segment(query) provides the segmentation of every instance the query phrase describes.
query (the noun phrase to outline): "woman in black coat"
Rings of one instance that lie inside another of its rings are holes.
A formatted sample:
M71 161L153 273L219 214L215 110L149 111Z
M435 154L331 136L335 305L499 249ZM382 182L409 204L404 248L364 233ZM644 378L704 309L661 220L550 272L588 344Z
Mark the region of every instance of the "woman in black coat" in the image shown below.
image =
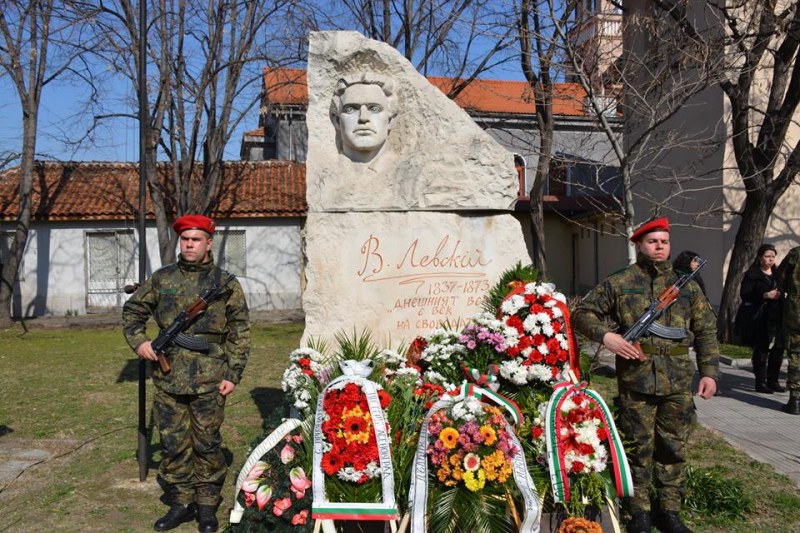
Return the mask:
M700 255L690 250L685 250L680 252L673 262L673 270L679 275L687 274L697 269L699 264L695 259ZM705 286L701 276L697 275L694 279L701 289L704 295L706 294Z
M772 244L763 244L759 247L755 262L745 273L740 289L740 296L742 300L742 310L737 315L737 321L742 320L745 324L737 324L737 330L746 333L742 336L753 349L752 361L756 382L756 391L764 393L783 392L787 390L779 384L778 379L783 357L783 342L779 330L781 318L782 295L777 288L774 273L774 267L776 259L776 250Z

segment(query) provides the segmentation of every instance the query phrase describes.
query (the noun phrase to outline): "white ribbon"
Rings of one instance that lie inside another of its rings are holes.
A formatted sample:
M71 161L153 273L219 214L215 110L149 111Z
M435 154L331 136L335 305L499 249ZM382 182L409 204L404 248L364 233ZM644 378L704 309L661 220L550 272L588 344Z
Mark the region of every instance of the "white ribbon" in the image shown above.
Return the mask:
M468 388L463 386L458 396L447 395L439 399L430 409L426 415L421 429L412 472L409 494L409 506L411 514L411 533L427 533L428 467L427 449L429 436L429 420L434 413L450 406L454 403L465 398ZM523 497L525 505L525 518L519 530L520 533L538 533L540 528L541 509L537 492L527 467L522 446L509 423L505 421L507 431L511 441L518 451L512 460L514 479ZM485 391L479 387L472 387L473 391L480 393Z
M234 506L230 515L229 522L237 524L241 521L244 511L244 507L238 502L238 495L245 480L253 467L260 459L265 454L277 445L287 435L301 424L300 420L292 418L285 421L268 435L251 453L239 473L235 487L234 498Z

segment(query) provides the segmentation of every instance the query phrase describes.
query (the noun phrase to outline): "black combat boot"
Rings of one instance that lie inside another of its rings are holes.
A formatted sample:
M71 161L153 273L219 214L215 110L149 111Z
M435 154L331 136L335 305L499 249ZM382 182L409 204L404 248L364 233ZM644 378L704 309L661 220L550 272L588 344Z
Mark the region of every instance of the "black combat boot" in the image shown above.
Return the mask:
M185 522L195 519L196 507L195 503L183 504L174 503L166 514L155 522L154 527L155 531L165 531L173 529Z
M627 533L651 533L652 527L650 513L647 511L637 511L632 514L631 518L628 522L626 528Z
M790 393L790 397L786 405L783 406L782 410L789 414L796 415L800 415L800 393L792 391Z
M678 512L674 511L661 511L657 513L654 521L657 528L663 533L692 533L690 529L683 523Z
M198 506L198 531L201 533L213 533L217 531L218 527L218 521L216 515L217 506L213 505L201 505Z

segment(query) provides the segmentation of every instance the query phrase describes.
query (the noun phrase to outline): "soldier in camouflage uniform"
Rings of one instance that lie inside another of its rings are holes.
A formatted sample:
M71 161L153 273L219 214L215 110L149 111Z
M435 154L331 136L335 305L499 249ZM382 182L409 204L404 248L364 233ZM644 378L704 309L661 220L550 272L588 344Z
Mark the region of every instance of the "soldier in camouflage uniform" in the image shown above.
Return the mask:
M787 388L790 392L790 399L782 409L789 414L800 415L800 265L800 246L792 249L782 261L776 273L776 279L778 290L784 294L783 317L783 329L788 362Z
M639 256L636 263L612 275L595 288L581 301L573 315L573 326L591 340L602 344L616 355L616 368L619 396L618 424L629 445L627 453L633 476L635 494L626 503L631 514L627 527L628 532L651 532L653 522L663 532L688 532L679 515L686 484L685 459L688 438L696 419L691 384L695 369L689 356L689 347L695 347L700 377L698 394L705 400L715 395L719 369L719 349L716 339L715 315L701 289L695 282L689 283L659 321L661 325L686 329L687 335L683 340L672 340L649 334L640 339L640 349L623 339L621 334L628 330L661 292L676 281L677 276L668 260L670 252L669 223L664 217L647 223L632 235ZM656 512L651 515L650 488L652 483L655 487L658 499ZM616 324L616 331L603 321L608 318Z
M240 381L249 353L250 338L248 305L239 282L234 277L225 287L223 295L212 302L204 313L185 333L208 342L208 350L198 351L176 345L167 348L166 356L172 371L163 374L158 364L153 364L153 381L155 385L154 418L161 438L163 457L160 466L160 476L171 487L172 503L170 510L153 525L157 531L169 530L197 516L201 533L217 531L216 510L220 502L220 494L227 472L227 464L221 448L222 438L220 431L226 399ZM211 252L212 238L215 226L212 219L198 215L188 215L178 219L172 226L180 239L180 256L178 262L156 271L125 304L123 310L124 334L128 343L140 357L154 361L158 360L146 332L146 323L151 316L162 330L170 325L179 313L189 307L212 282L223 283L230 275L215 266Z

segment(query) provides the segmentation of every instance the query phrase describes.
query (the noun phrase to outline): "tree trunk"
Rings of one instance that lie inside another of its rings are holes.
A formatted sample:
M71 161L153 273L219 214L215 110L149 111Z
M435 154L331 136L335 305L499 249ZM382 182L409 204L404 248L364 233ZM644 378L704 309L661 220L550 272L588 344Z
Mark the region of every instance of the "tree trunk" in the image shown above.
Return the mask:
M2 266L2 274L0 274L0 329L6 329L12 325L12 312L11 307L14 289L18 276L18 271L28 239L31 218L32 186L34 167L38 112L38 105L29 101L34 95L30 95L23 104L23 146L20 170L19 197L19 210L15 234L10 247L8 259Z
M732 337L732 322L739 304L739 291L741 282L747 269L755 259L758 248L762 243L769 217L774 207L775 200L766 194L756 193L748 193L744 206L739 227L737 231L725 281L717 319L718 339L722 342L729 342Z

